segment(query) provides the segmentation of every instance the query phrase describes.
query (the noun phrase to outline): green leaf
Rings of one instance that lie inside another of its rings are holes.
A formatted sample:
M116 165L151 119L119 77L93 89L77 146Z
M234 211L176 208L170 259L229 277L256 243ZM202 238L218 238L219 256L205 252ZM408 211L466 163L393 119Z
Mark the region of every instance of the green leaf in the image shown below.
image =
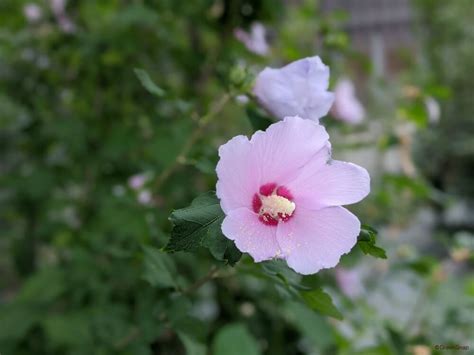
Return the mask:
M229 265L233 266L240 260L242 256L242 252L236 247L233 241L228 240L227 242L227 246L226 250L224 254L223 260L227 262Z
M187 298L180 295L171 300L170 308L168 308L167 315L171 323L171 327L176 331L186 350L186 354L191 355L203 355L207 354L205 342L207 335L207 331L208 329L203 322L203 321L190 315L191 307L191 303L188 298Z
M33 326L44 317L43 310L36 307L32 307L29 305L13 303L9 305L3 305L0 308L0 324L2 325L2 329L0 333L0 343L8 341L16 341L24 337Z
M192 201L191 206L182 209L176 210L171 214L170 219L173 224L173 228L171 233L171 237L164 250L170 252L183 251L192 251L198 249L202 244L202 242L209 230L216 231L216 225L220 226L224 214L216 197L214 192L209 192L198 197Z
M53 302L65 291L65 275L63 271L58 268L45 268L34 274L25 282L18 296L18 301L28 303L41 304L45 304Z
M386 325L386 329L392 350L394 354L401 355L406 354L406 345L407 345L402 333L398 331L392 327L388 325Z
M393 354L391 350L388 345L384 344L385 345L379 345L365 348L360 351L353 353L356 355L391 355Z
M285 304L283 308L286 320L291 324L310 341L312 346L316 349L326 349L335 343L335 333L333 329L330 325L328 319L315 312L308 312L308 308L306 306L299 302L290 301Z
M44 329L49 341L56 346L76 347L87 344L91 344L93 339L91 331L90 317L83 312L79 311L72 313L68 313L50 316L43 321Z
M357 244L364 254L373 256L378 258L387 259L385 250L381 248L376 245L376 237L378 232L373 228L367 225L361 225L361 231L359 235Z
M423 100L416 100L416 101L406 105L405 107L400 107L398 110L399 115L403 118L416 124L417 126L422 128L425 127L428 122L428 114Z
M413 193L417 197L421 198L425 198L429 197L431 192L427 184L423 180L402 175L394 174L385 174L383 177L383 184L394 188L396 192L400 193L407 190Z
M474 297L474 277L470 277L466 279L465 284L465 293L470 296L473 297Z
M215 259L219 260L228 262L232 266L241 259L242 253L238 250L233 241L227 238L223 235L221 230L221 226L224 216L222 216L220 220L216 223L212 224L209 228L208 232L204 237L202 241L202 246L207 247Z
M173 261L167 254L157 249L150 247L144 247L144 269L143 278L151 284L152 286L165 288L172 287L176 287L176 279L177 271Z
M386 259L387 259L386 253L384 249L381 248L374 245L371 245L367 243L361 243L359 246L364 253L364 254L373 256L377 258Z
M206 349L205 345L199 342L195 339L188 335L183 332L178 331L178 335L184 346L186 350L186 354L189 355L206 355Z
M452 95L452 89L446 86L436 85L430 85L425 88L425 94L434 96L435 97L439 99L447 99L451 97Z
M283 260L280 260L276 260L266 261L260 264L263 272L267 275L271 277L274 281L278 282L287 289L287 290L296 295L301 290L311 290L311 289L301 284L301 276L289 268Z
M249 332L243 324L237 323L229 324L221 328L213 340L212 353L214 355L256 355L260 354L259 346L255 339Z
M421 257L415 260L411 261L405 263L404 266L409 268L415 272L423 276L426 276L430 274L436 266L437 262L435 258L428 256L424 256L426 257Z
M254 107L250 106L248 106L246 110L247 116L254 130L266 130L274 121L270 118L262 113L261 111Z
M339 320L344 319L342 315L333 303L331 296L325 292L322 288L318 288L310 291L301 291L300 294L305 304L313 310L324 315L330 316Z
M166 252L189 251L193 251L201 247L206 247L216 259L226 261L233 266L241 257L241 252L235 247L234 243L223 235L221 229L222 222L225 216L220 206L220 203L214 192L208 192L196 198L189 207L173 211L170 217L173 227L170 239L165 248Z
M155 84L146 71L142 69L135 68L134 71L136 75L145 89L152 94L158 97L162 97L165 95L165 91Z

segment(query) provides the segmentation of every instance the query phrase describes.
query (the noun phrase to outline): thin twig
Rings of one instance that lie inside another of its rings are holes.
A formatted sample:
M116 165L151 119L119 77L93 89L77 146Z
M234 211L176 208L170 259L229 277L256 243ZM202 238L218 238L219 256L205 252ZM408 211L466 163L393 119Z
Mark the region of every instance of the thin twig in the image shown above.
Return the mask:
M130 343L140 336L140 328L139 330L136 326L132 327L128 334L123 338L118 341L114 346L117 349L122 349L124 348Z
M207 282L217 277L218 275L218 270L217 268L214 264L206 275L184 290L182 292L183 294L187 294L191 293L195 291L205 284Z
M198 121L198 126L196 129L182 148L175 161L172 165L163 171L158 177L156 181L155 188L158 189L177 169L179 165L185 162L190 151L194 145L204 132L205 129L210 122L224 107L231 97L231 94L226 93L213 106L208 113L201 117Z

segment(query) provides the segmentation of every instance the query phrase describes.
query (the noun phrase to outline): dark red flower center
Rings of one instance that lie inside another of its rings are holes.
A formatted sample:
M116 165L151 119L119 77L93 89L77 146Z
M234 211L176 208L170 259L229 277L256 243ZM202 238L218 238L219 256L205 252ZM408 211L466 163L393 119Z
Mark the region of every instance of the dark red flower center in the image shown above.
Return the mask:
M289 220L292 216L296 207L295 203L293 201L293 197L288 189L284 186L279 186L275 183L268 183L261 186L258 192L254 195L252 203L254 212L259 214L259 220L266 225L277 225L279 221L285 222Z

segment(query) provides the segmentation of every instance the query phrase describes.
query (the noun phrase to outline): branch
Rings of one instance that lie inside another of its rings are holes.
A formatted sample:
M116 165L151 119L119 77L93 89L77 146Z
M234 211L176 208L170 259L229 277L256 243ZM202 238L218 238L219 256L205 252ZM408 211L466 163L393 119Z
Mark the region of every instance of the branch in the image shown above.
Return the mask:
M199 139L203 134L205 129L212 120L224 107L231 97L231 95L227 93L222 96L220 100L215 103L208 113L201 117L198 121L198 126L184 146L183 146L174 163L169 167L162 172L157 178L155 186L156 189L160 188L163 183L176 171L179 165L185 162L190 151L193 146Z
M218 275L218 270L217 268L214 264L209 271L205 276L200 279L199 279L193 284L181 292L184 294L188 294L194 292L207 282L217 277Z

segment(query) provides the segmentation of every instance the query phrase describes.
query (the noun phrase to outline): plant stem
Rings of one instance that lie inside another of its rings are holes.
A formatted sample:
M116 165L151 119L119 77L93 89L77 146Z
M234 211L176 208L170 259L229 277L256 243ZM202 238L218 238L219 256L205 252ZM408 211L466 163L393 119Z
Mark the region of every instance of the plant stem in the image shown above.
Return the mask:
M218 275L218 271L217 266L213 265L207 274L203 277L199 279L193 284L181 292L184 294L188 294L194 292L207 282L217 277Z
M206 128L211 121L224 107L231 97L230 93L226 93L214 104L207 114L201 117L198 121L198 127L194 131L184 146L183 146L174 163L162 172L158 177L156 181L155 188L159 189L164 182L176 171L179 165L186 161L188 155L193 146L203 134Z
M136 338L140 336L140 329L134 326L124 338L119 340L114 346L117 349L121 349L125 348L128 344L135 340Z

